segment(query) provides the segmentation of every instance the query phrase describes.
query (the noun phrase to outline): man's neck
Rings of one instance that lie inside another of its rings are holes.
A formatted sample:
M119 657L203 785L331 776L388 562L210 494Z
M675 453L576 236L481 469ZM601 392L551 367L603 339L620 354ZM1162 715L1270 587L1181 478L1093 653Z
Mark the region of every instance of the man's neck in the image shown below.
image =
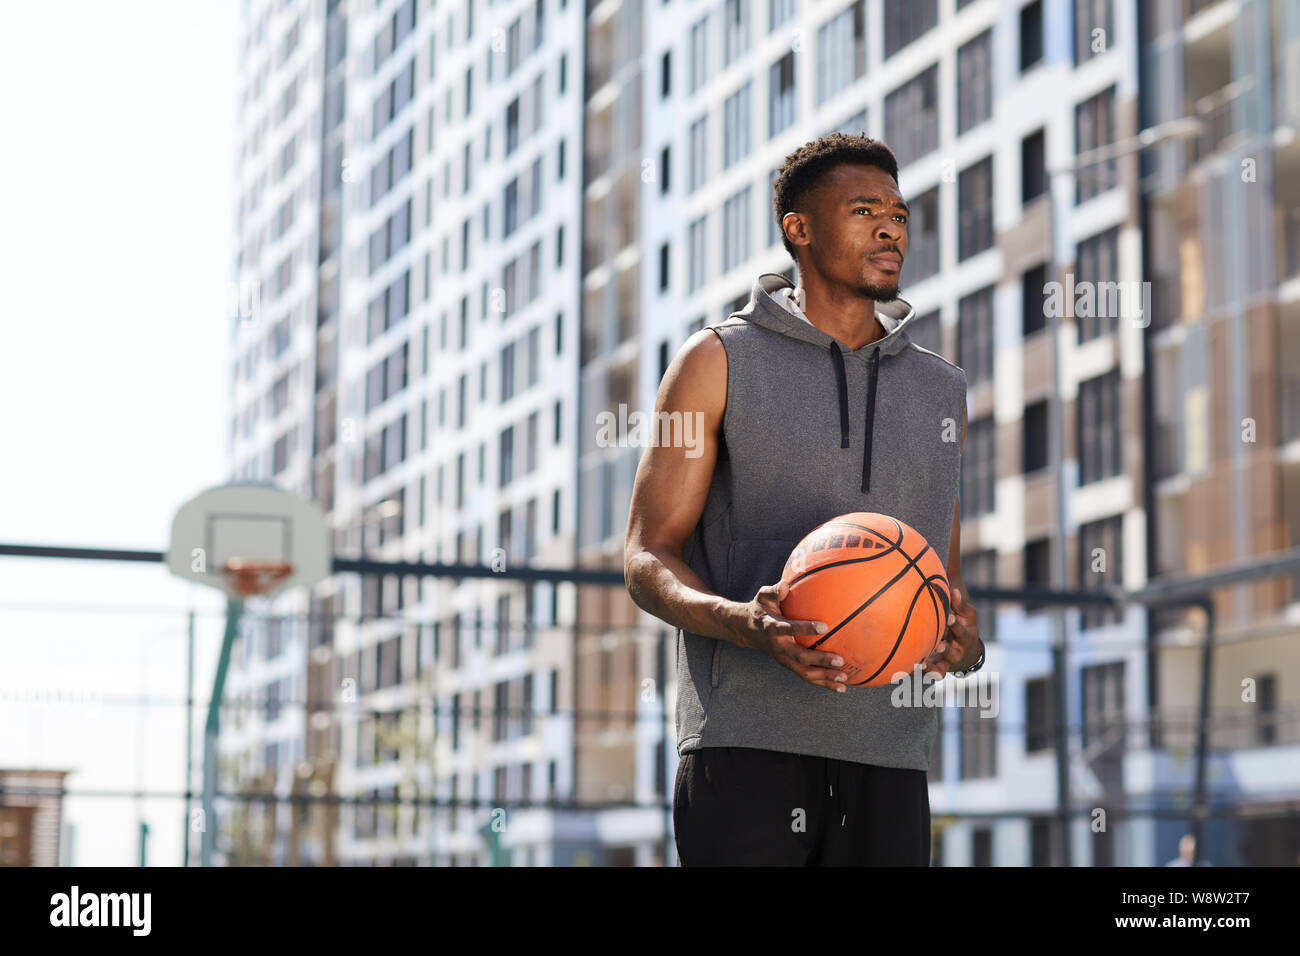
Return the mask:
M876 314L875 301L847 293L837 294L825 285L818 285L811 289L801 284L796 287L795 294L803 293L796 301L801 304L803 312L814 326L842 343L851 350L857 350L884 337L887 333Z

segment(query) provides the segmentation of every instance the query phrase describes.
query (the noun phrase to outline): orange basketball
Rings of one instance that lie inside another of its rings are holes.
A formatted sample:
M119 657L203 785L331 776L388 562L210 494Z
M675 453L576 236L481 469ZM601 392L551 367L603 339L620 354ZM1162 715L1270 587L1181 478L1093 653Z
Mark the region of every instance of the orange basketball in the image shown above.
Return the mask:
M802 645L841 655L850 686L885 686L898 671L911 673L915 665L930 656L947 629L950 597L944 564L922 535L908 525L888 515L861 512L842 515L819 526L802 539L788 558L781 578L791 588L780 609L788 619L824 621L830 626L826 633L797 637Z

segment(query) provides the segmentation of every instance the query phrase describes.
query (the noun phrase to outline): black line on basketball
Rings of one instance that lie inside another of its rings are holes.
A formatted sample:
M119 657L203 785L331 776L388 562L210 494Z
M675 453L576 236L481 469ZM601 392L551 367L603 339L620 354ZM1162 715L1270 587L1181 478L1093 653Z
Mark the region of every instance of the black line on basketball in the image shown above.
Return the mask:
M868 677L863 683L871 681L883 671L895 655L907 630L910 619L922 592L927 589L928 584L924 581L916 590L910 603L908 611L890 653L875 672Z
M874 560L890 554L897 550L901 553L906 554L895 546L868 556L840 560L828 563L802 572L790 581L790 586L818 572L835 567Z
M878 597L886 591L905 575L930 548L929 543L918 555L916 559L907 558L906 553L900 550L908 562L897 575L883 586L854 611L849 614L838 624L832 628L809 648L815 648L831 637L841 628L860 613ZM924 573L918 571L924 578Z

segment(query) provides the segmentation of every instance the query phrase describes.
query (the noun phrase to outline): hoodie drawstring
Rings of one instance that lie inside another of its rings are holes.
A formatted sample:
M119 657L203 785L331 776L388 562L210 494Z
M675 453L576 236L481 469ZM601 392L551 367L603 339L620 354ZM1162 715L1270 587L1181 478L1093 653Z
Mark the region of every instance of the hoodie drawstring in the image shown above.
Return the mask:
M869 377L868 382L861 491L865 493L869 492L876 392L879 362L879 347L872 352L869 362ZM829 346L832 362L836 373L841 429L841 448L849 448L848 427L848 406L846 376L842 354L838 341L832 341Z
M879 359L879 348L873 350L869 366L869 378L867 398L866 425L864 438L863 479L861 491L865 493L869 491L871 466L875 404Z
M832 341L829 346L837 379L841 432L841 448L849 448L846 374L840 347L837 341Z

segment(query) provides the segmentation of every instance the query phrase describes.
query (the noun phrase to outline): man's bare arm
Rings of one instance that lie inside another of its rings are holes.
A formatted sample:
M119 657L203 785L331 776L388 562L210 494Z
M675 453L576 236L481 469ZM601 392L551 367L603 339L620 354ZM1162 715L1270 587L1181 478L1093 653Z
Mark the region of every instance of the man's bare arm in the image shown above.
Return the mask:
M696 634L737 642L737 636L725 622L731 602L709 590L704 582L683 560L683 546L700 519L712 480L718 452L718 436L725 408L727 388L727 360L723 345L714 332L704 329L691 336L666 370L656 401L656 422L660 412L703 417L695 422L699 455L688 456L686 447L651 442L643 455L634 480L625 543L625 575L629 593L636 604L662 620Z
M662 412L696 416L694 433L700 438L699 454L686 455L687 449L662 442L651 442L642 458L634 481L625 545L624 571L629 593L638 606L666 622L694 634L728 641L743 648L760 650L811 683L844 693L847 674L838 669L845 663L837 654L803 647L797 638L827 631L827 623L786 619L779 608L789 589L784 582L764 586L747 602L729 600L711 590L683 560L684 544L700 520L712 481L718 453L718 436L726 406L728 368L725 348L713 332L703 329L690 338L667 369L656 400L656 422Z

